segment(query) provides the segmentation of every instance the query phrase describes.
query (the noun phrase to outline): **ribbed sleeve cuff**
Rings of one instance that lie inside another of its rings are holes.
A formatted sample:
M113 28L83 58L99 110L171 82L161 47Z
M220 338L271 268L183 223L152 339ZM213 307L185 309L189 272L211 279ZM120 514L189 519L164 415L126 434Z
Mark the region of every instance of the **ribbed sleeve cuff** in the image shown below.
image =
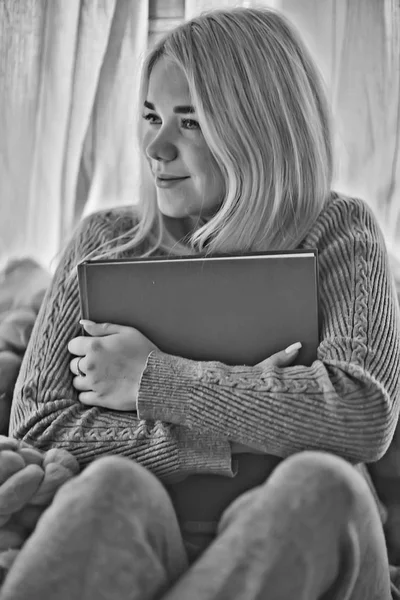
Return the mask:
M209 473L231 477L236 473L233 465L230 442L225 438L206 429L201 431L187 427L187 416L189 408L190 387L200 377L198 363L178 357L168 355L161 352L152 352L148 358L140 383L137 405L139 419L161 421L173 424L180 425L179 450L180 473Z
M168 422L179 426L180 472L197 473L212 473L216 475L234 476L234 469L232 465L231 445L227 439L206 429L202 431L191 429L187 426L191 386L200 379L199 363L158 351L150 353L143 373L139 388L137 407L139 419Z
M193 385L200 381L199 363L194 361L170 355L157 351L149 355L140 383L137 405L139 418L149 420L160 420L165 422L183 425L187 425L189 420L190 397Z

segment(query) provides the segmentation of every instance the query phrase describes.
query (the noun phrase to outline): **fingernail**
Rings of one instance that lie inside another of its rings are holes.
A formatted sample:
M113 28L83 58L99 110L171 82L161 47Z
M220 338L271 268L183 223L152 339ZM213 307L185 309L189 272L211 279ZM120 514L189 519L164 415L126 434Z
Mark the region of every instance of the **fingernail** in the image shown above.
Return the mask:
M286 354L290 354L298 351L302 346L301 342L296 342L285 349L285 352Z
M84 326L89 325L93 325L94 323L93 321L85 319L81 319L79 322L80 324Z

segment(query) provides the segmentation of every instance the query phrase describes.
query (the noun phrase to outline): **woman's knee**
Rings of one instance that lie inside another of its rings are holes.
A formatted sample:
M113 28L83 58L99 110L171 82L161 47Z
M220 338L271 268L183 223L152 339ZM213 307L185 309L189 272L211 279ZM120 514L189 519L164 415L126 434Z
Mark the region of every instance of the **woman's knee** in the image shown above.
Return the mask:
M330 453L321 451L302 451L292 455L281 461L275 470L274 473L281 471L300 471L305 473L321 471L334 474L339 473L347 473L352 471L353 467L346 461L342 458Z
M161 483L152 473L136 462L126 457L114 456L106 456L95 460L77 477L66 486L84 488L82 492L93 501L118 498L120 502L122 498L129 498L137 504L149 504L153 505L164 502L168 496Z
M220 532L239 519L247 519L251 522L268 523L272 520L276 526L278 522L289 523L318 523L325 519L339 527L352 516L356 502L355 494L360 476L353 467L342 459L327 453L306 451L293 455L280 463L275 469L264 484L247 492L238 498L225 512L220 524Z
M303 497L308 495L311 502L329 502L334 503L341 502L345 509L346 505L349 509L358 503L361 498L367 499L367 502L374 503L370 490L364 478L349 462L335 455L326 452L312 451L304 451L293 455L280 463L267 482L267 488L276 487L291 488L292 492L298 491Z

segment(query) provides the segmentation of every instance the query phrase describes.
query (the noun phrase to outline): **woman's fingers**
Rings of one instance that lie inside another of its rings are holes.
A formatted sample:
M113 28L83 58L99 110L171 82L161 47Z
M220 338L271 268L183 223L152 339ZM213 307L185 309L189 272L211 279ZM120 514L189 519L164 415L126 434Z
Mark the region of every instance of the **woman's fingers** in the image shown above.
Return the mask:
M81 391L86 391L92 389L92 381L87 375L85 371L85 357L76 357L70 361L70 370L75 376L73 380L73 385L76 390ZM83 372L86 375L82 375Z
M103 406L101 399L97 393L91 390L87 391L82 391L79 395L79 401L83 404L89 406L99 406L99 407Z
M73 374L79 376L83 377L82 372L86 375L85 358L84 356L74 357L70 362L70 369Z
M93 343L93 339L89 337L79 336L69 341L67 348L70 353L75 355L82 356L86 355L91 347Z
M76 390L81 391L90 391L92 390L92 386L87 377L77 376L73 379L73 385Z
M296 342L285 349L272 355L263 361L256 365L264 367L269 366L274 366L281 367L290 366L297 357L302 345L300 342Z
M114 334L119 333L125 329L125 327L111 323L96 323L89 320L81 319L80 323L84 328L87 333L91 336L99 337L106 336Z

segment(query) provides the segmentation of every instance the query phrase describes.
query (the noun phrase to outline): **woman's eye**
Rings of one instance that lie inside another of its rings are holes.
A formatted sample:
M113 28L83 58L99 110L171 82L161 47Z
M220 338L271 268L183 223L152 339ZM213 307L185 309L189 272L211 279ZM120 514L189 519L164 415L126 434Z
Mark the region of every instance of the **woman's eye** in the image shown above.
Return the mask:
M191 130L198 130L201 128L197 120L185 118L181 120L181 125L184 129ZM148 113L143 115L143 119L147 121L152 125L161 125L161 120L156 114L152 113Z
M196 129L200 129L200 125L199 124L196 120L192 119L182 119L182 127L184 127L186 129L191 129L189 130Z
M143 118L151 124L159 124L160 122L160 120L158 116L152 113L148 113L148 114L143 115Z

